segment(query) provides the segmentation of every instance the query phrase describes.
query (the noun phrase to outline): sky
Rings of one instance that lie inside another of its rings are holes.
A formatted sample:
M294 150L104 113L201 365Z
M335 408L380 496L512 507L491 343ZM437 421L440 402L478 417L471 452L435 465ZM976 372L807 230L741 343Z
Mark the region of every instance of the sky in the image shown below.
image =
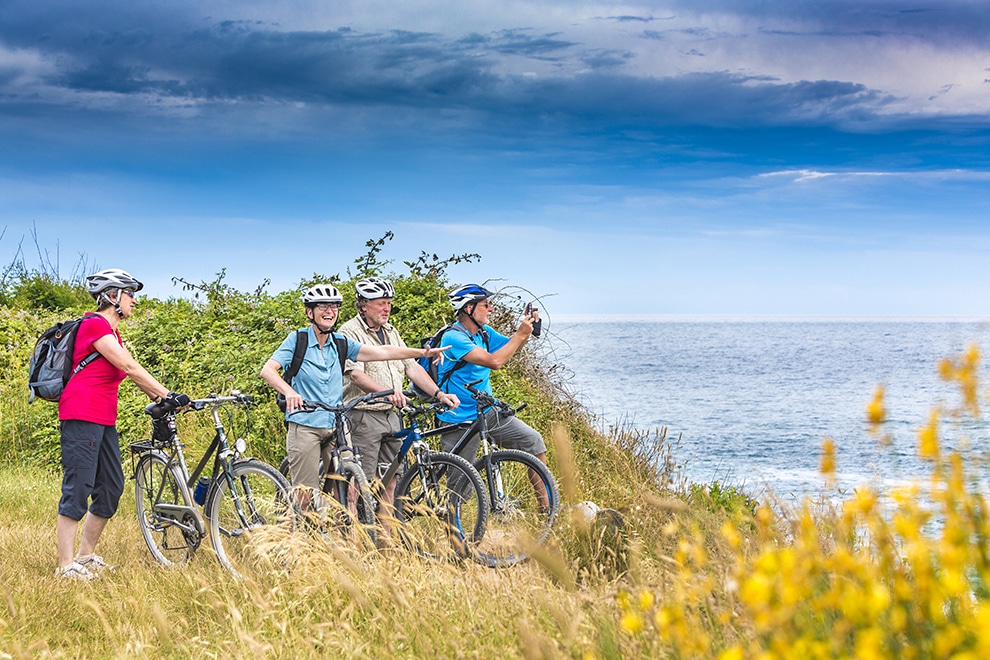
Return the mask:
M524 286L550 314L931 315L990 316L990 12L983 1L676 0L664 2L373 0L195 0L1 0L0 16L0 262L9 263L20 251L30 266L45 258L67 276L80 264L129 269L156 297L183 295L171 278L208 282L223 268L228 283L242 289L286 290L314 274L344 274L369 240L394 232L382 253L399 272L423 251L442 256L479 252L481 261L452 267L452 280Z

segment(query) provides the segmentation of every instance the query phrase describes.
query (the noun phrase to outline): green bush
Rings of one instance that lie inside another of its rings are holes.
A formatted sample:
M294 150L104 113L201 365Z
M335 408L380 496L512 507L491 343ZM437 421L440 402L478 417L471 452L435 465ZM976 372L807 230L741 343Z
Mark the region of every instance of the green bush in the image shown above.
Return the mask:
M397 291L392 320L412 347L453 318L446 292L451 286L445 273L448 264L473 259L476 255L453 256L447 259L426 255L407 263L408 273L385 271L388 264L377 257L388 236L368 243L368 253L354 261L358 270L345 278L316 274L301 280L298 288L270 294L264 284L251 291L240 291L226 283L224 270L211 282L192 283L176 278L190 298L141 298L133 316L120 325L124 343L135 359L166 386L196 398L237 390L252 395L257 403L252 412L251 453L274 464L284 455L284 422L274 402L274 392L259 376L260 369L290 331L308 324L300 300L301 291L317 282L334 282L344 295L341 324L355 314L354 281L373 274L391 279ZM0 344L8 348L0 357L0 368L5 396L0 407L0 459L57 467L59 458L57 406L42 402L27 406L26 367L37 336L54 322L91 310L94 304L82 286L49 282L43 274L21 275L7 290L13 294L0 309ZM123 444L141 439L148 433L148 418L142 413L148 398L127 380L121 387L118 425ZM186 415L178 421L185 440L195 449L213 435L210 425ZM64 287L66 306L46 307Z

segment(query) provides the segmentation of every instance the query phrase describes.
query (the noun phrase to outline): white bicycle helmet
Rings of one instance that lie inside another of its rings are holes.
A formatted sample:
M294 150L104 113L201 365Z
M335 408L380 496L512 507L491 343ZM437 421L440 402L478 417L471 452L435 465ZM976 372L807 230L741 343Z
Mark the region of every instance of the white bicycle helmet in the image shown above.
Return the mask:
M359 280L355 285L357 296L362 299L367 300L371 300L383 298L395 298L395 290L389 281L375 277L371 277L365 279Z
M132 289L136 292L143 288L143 283L137 280L124 270L118 269L106 269L90 275L86 279L87 291L95 298L108 289Z
M343 299L341 293L331 284L328 283L324 284L318 284L308 289L304 294L302 298L303 303L308 306L320 303L342 303Z
M492 297L494 293L477 284L468 284L459 287L451 291L448 296L454 309L459 312L467 305Z

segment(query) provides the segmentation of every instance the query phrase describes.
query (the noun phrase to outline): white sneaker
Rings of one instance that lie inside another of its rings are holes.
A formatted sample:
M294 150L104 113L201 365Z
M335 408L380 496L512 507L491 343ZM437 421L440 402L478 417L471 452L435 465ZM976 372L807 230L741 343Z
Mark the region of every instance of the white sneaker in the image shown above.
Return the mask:
M98 579L99 575L89 569L78 561L74 561L66 567L60 567L56 569L56 576L65 579L71 579L83 581L88 581Z
M118 566L109 565L101 556L94 554L89 557L84 559L79 556L75 557L75 563L78 563L91 572L96 573L104 570L109 571L115 571Z

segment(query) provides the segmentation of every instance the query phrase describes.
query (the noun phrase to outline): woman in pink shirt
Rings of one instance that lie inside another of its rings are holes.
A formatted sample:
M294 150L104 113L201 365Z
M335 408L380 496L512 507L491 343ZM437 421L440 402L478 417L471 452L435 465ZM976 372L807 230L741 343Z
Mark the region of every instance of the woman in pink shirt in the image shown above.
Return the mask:
M87 277L87 288L98 304L98 310L84 318L78 331L73 356L73 368L93 352L100 354L70 378L59 401L60 441L64 475L57 524L58 567L56 574L62 577L87 580L96 578L100 569L113 569L95 551L98 540L110 517L115 514L124 486L124 480L116 425L119 384L127 376L154 401L169 400L178 407L189 404L189 397L171 392L140 366L123 345L118 329L119 321L132 315L136 294L144 285L121 269L107 269ZM79 521L86 516L78 553L73 554Z

